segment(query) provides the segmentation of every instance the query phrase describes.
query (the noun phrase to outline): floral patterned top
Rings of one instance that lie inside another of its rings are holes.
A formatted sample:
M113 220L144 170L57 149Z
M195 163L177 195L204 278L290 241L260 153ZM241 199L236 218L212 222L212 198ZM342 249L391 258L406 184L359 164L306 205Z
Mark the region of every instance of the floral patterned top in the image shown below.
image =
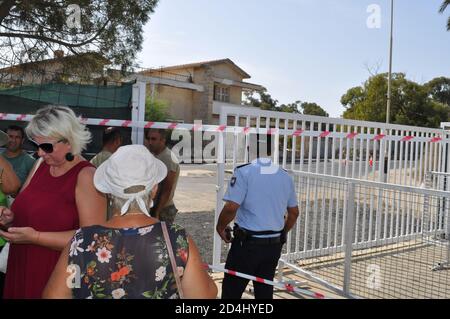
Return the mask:
M73 297L79 299L142 299L148 298L155 299L179 299L176 283L162 230L161 222L149 226L134 228L115 229L96 225L79 229L72 239L69 254L69 265L74 265L81 275L78 287L76 279L72 289ZM187 263L189 249L185 230L176 224L167 224L168 232L170 237L179 275L182 276Z

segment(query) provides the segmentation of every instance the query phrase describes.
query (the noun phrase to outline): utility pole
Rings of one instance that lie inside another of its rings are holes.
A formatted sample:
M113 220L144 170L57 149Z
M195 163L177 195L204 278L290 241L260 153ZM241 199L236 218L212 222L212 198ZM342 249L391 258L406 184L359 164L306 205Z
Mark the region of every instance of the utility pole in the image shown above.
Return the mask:
M393 19L394 13L394 0L391 0L391 17L390 36L389 57L389 65L388 86L387 102L386 119L386 124L390 124L390 114L391 102L392 86L392 66L393 44L393 25L394 17Z
M390 28L390 33L389 56L389 60L388 83L387 101L386 116L386 124L390 124L390 111L391 107L392 87L392 67L393 45L393 37L394 15L394 0L391 0L391 5ZM380 169L380 176L383 176L383 181L386 182L388 181L388 176L387 176L389 168L388 157L388 150L384 148L388 148L388 143L381 143L384 157L384 165L382 165L382 172ZM388 135L390 134L390 130L386 126L385 134ZM380 161L381 163L382 156L380 156Z

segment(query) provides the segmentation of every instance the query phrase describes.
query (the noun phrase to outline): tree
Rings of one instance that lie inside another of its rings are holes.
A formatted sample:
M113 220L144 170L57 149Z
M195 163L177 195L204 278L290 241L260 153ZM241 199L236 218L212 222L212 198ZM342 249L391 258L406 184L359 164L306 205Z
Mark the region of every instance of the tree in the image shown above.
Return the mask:
M300 113L301 101L295 101L297 102L287 104L283 104L279 106L277 106L276 111L278 111L290 113Z
M441 6L439 10L440 13L443 13L450 4L450 0L444 0L444 1ZM450 31L450 16L447 22L447 31Z
M430 98L440 103L448 105L450 108L450 78L444 77L438 77L433 79L424 85L427 90L428 93Z
M443 121L447 121L450 110L450 107L433 98L433 94L436 95L438 85L430 85L439 81L430 81L431 84L421 85L407 79L403 73L394 73L392 83L392 96L390 118L390 123L419 126L434 127L439 127L439 123ZM343 118L369 121L386 122L387 88L388 74L380 74L371 77L361 86L349 89L341 98L341 103L346 109L343 114Z
M252 106L257 107L263 110L276 110L278 102L278 101L273 99L270 94L268 94L266 90L265 90L257 92L259 93L259 99L254 97L252 92L247 92L247 90L244 94L245 96L245 100L244 105Z
M328 117L328 114L322 107L315 103L296 101L292 103L278 105L278 100L272 98L270 94L266 90L258 92L260 98L254 98L253 93L245 92L245 98L244 105L252 106L260 108L262 110L268 110L272 111L292 113L314 115L320 116L324 116Z
M311 115L327 117L329 117L329 115L322 107L315 103L303 102L300 106L303 111L302 113L304 114Z
M146 97L146 101L145 120L147 121L160 122L164 122L168 120L169 115L167 102L163 101L164 100L153 99L149 96Z
M138 0L134 1L124 0L107 1L103 0L60 0L56 1L40 0L27 1L15 0L2 0L0 4L0 64L10 65L41 60L52 56L56 51L61 50L74 55L89 52L97 52L112 62L112 64L120 66L125 70L131 66L137 54L142 48L143 39L142 30L159 0Z

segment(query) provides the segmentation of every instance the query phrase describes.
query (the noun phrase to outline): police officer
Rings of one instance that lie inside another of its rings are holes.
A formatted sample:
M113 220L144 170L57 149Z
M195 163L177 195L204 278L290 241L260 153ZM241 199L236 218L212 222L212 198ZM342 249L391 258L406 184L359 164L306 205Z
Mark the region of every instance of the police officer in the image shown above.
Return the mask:
M266 279L273 280L286 234L294 225L299 214L293 180L286 171L273 164L270 158L270 142L267 142L267 156L260 156L258 150L258 157L250 163L237 167L231 179L226 193L224 197L225 204L220 214L216 228L217 232L226 243L232 242L225 265L227 269L236 271ZM237 299L241 298L249 280L231 275L225 274L222 287L222 299ZM255 299L273 299L273 286L253 281ZM235 218L235 224L232 238L230 224ZM258 147L262 141L257 141Z

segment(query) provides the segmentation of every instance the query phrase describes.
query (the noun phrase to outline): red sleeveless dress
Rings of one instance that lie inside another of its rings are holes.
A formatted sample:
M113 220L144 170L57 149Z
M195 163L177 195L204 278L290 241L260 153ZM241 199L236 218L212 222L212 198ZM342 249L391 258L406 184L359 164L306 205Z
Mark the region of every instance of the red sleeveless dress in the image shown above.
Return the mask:
M79 220L75 197L75 190L79 172L85 167L94 166L86 161L81 161L62 176L54 177L50 175L50 166L43 162L40 166L29 184L17 197L13 203L11 209L15 214L13 227L30 227L42 232L59 232L79 229ZM40 298L50 276L60 256L60 252L40 246L25 244L12 244L9 253L4 294L4 298L11 299L22 298Z

